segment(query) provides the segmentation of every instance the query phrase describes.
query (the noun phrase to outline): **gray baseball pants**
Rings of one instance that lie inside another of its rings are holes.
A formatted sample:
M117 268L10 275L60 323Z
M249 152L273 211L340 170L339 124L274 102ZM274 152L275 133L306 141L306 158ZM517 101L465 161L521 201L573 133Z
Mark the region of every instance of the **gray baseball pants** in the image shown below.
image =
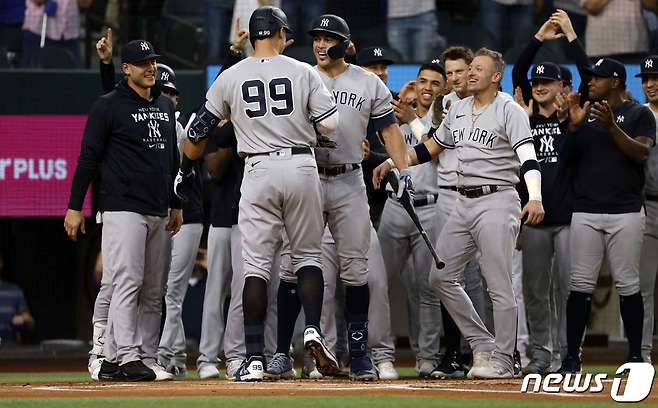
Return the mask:
M429 274L434 262L430 251L415 225L406 211L397 201L390 199L385 204L380 223L378 234L386 267L388 282L396 274L400 274L408 295L408 300L410 320L410 329L416 342L416 360L420 362L425 361L436 362L439 358L441 319L440 302L429 284ZM431 242L435 242L436 234L435 220L437 211L434 204L429 204L415 209L421 223L426 231ZM411 268L406 268L407 260L411 260Z
M182 306L189 284L189 280L193 270L203 232L203 224L199 223L184 224L172 240L172 246L171 265L168 277L165 298L166 316L163 330L158 349L158 359L163 366L174 365L180 367L185 367L187 361L185 333L182 318Z
M108 360L122 364L143 359L145 364L149 365L156 362L162 309L162 299L171 258L171 238L165 227L169 218L142 215L131 212L104 212L103 217L103 238L102 243L103 269L111 269L112 295L110 305L104 348L104 355Z
M551 362L551 332L556 329L558 333L558 343L552 346L559 350L562 358L566 356L567 341L566 336L566 304L569 294L569 285L570 251L569 246L570 228L567 224L558 226L526 226L522 229L523 251L523 280L527 320L533 359L539 363L547 365ZM559 295L556 300L555 311L551 305L551 296L554 287ZM552 312L557 315L557 327L552 327L553 323Z
M516 190L511 186L502 188L496 192L476 198L459 197L454 211L439 236L437 252L446 265L442 270L433 269L430 275L430 282L456 323L464 337L475 352L493 350L492 358L505 365L511 371L513 367L513 355L516 341L517 307L512 284L512 259L520 224L520 201ZM481 256L481 271L486 283L493 307L495 338L487 329L461 284L466 264L473 258L479 249Z

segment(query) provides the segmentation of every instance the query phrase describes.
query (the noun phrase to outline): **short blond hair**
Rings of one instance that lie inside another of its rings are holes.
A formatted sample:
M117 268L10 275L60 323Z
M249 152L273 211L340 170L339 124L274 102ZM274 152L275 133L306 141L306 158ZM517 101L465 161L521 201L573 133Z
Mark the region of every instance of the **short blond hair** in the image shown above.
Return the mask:
M476 57L481 56L486 56L493 60L495 72L501 72L501 78L504 72L505 62L501 53L496 51L485 48L481 48L477 50L474 56Z

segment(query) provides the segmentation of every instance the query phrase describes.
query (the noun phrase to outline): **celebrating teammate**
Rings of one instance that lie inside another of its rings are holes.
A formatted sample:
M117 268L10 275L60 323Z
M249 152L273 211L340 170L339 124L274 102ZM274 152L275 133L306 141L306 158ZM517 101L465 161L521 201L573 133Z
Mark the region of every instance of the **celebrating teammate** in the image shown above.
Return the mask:
M512 257L521 217L527 217L526 223L535 224L541 221L544 213L541 201L541 177L534 149L527 115L510 96L499 91L505 61L499 53L480 48L469 68L468 90L474 95L454 103L440 127L431 139L415 146L408 154L411 165L421 164L436 158L445 149L456 149L458 170L457 190L460 195L456 207L439 237L437 252L446 265L442 270L433 269L429 280L474 351L474 360L468 378L513 378L513 356L516 338L516 304L511 283ZM466 263L472 259L478 249L481 253L482 273L490 293L494 312L495 338L485 327L460 283ZM519 167L528 187L530 199L521 211L518 195L514 187L519 181ZM391 168L390 163L384 163L376 169L373 182L378 185Z
M644 165L656 137L656 121L647 107L623 99L626 83L626 70L623 64L614 59L602 58L590 69L589 94L592 103L586 102L582 108L578 105L576 96L570 97L570 131L574 133L568 137L565 149L567 159L573 168L574 205L571 226L571 269L570 292L567 304L567 354L559 371L566 373L576 373L581 371L580 347L591 309L592 296L603 259L606 254L620 299L620 310L629 344L628 362L643 362L641 351L644 306L640 289L639 266L645 220L643 210Z

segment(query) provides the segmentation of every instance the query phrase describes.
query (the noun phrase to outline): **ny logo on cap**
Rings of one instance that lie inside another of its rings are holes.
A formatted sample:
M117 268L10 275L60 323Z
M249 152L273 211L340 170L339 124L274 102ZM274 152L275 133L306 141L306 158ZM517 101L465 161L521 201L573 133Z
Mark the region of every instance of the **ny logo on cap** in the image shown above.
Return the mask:
M170 80L169 79L169 73L165 71L161 73L161 80L166 81Z
M140 46L143 51L146 51L150 49L149 44L146 42L142 42L141 41Z
M616 119L616 122L619 123L623 123L624 121L624 116L622 115L618 115Z
M434 59L430 62L433 64L440 64L440 60L438 59Z
M653 60L651 59L649 59L645 61L645 68L653 68Z
M329 19L327 18L325 18L321 20L320 25L322 27L328 27L329 25Z
M382 57L382 50L379 48L375 48L373 51L374 56L378 57Z
M537 66L536 70L536 74L544 74L544 66L542 65L538 65L540 66Z

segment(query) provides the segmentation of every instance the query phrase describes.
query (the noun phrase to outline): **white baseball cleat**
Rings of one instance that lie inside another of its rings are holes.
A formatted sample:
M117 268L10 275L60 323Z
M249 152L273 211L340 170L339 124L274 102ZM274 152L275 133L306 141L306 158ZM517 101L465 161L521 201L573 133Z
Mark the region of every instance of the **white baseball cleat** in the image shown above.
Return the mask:
M377 368L378 374L380 380L395 380L399 379L399 375L394 366L392 362L388 361L377 364Z
M156 376L155 381L169 381L174 379L174 375L171 373L166 371L166 370L162 365L157 362L147 367L149 367L154 372Z
M332 351L328 347L325 342L318 329L312 326L308 326L304 332L304 345L305 349L310 351L316 362L317 370L324 376L332 376L336 374L340 371L338 362Z
M211 364L203 364L198 370L198 375L200 379L204 379L218 378L220 377L220 373L216 366Z
M469 373L471 376L471 378L494 379L514 378L514 374L512 370L504 365L498 361L491 359L484 365L479 366L473 368Z
M263 381L264 377L264 373L265 365L264 358L260 356L252 356L245 360L242 364L239 370L235 375L234 381L246 382L259 381Z
M473 373L475 369L479 369L486 367L491 358L491 352L473 352L473 362L471 368L467 374L468 379L474 378Z
M225 377L227 380L234 381L235 379L236 374L240 368L242 364L242 360L231 360L226 362L226 370Z
M93 360L88 364L88 370L92 380L97 381L99 381L99 374L102 364L105 359L103 358L97 358Z

